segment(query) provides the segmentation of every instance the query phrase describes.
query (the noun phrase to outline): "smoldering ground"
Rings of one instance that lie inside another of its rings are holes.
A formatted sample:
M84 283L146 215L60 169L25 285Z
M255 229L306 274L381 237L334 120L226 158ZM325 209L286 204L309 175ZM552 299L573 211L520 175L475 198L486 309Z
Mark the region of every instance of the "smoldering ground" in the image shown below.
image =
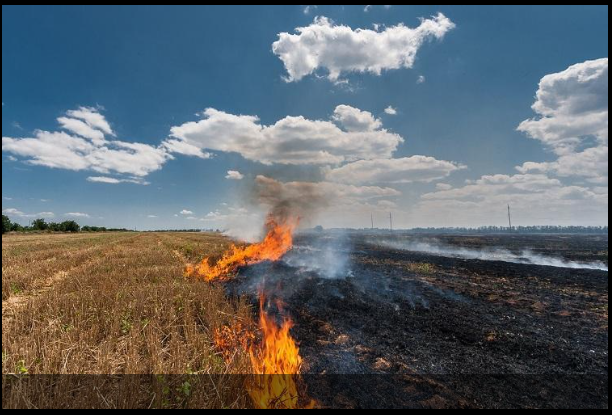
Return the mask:
M595 386L601 391L607 376L607 272L580 268L561 268L510 262L469 259L396 249L368 243L364 235L344 234L340 236L325 232L296 235L295 248L277 263L264 263L242 269L233 284L235 288L266 280L267 287L284 300L286 312L290 313L295 323L292 333L299 344L306 374L334 373L345 375L336 381L350 384L343 388L335 388L323 378L315 377L309 387L310 394L325 405L352 407L393 404L401 407L454 406L541 406L544 393L548 402L554 401L560 406L600 406L606 403L591 392ZM331 277L320 271L326 263L321 247L328 245L334 255L344 251L348 257L345 267ZM571 237L568 242L596 253L606 248L606 243L582 237ZM395 375L379 379L380 385L365 387L361 380L346 374ZM495 395L486 387L488 379L496 382ZM540 236L530 236L530 245L539 246ZM464 376L465 380L457 384L455 376ZM567 244L568 238L553 238ZM414 375L435 377L422 379Z
M486 261L498 261L521 264L525 264L577 269L591 269L604 271L608 271L608 266L601 261L584 262L568 260L564 258L556 256L540 254L529 248L523 248L513 251L508 249L497 247L484 247L477 249L453 246L445 243L435 238L419 239L413 239L409 237L396 237L392 238L369 238L370 243L394 249L426 253L434 255L467 259L474 259Z

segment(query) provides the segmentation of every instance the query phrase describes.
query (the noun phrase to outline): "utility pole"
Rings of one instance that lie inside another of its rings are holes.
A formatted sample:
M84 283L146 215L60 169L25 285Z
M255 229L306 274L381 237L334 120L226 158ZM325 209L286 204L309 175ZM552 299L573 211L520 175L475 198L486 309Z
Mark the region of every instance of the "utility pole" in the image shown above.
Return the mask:
M512 227L511 214L510 206L508 203L508 216L509 230L512 231Z
M373 218L373 213L371 213L371 227L372 231L374 229Z
M390 211L389 215L390 225L390 231L393 231L392 213Z

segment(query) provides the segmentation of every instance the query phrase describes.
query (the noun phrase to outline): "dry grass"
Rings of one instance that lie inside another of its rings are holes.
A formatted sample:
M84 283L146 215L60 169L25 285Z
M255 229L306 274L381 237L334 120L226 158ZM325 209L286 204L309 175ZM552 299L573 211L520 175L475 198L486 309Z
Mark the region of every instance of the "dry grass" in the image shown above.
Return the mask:
M117 233L98 235L11 235L2 237L2 277L3 299L2 336L2 374L214 374L214 396L191 393L191 384L181 381L179 388L164 386L164 378L154 378L159 389L148 405L160 407L179 405L163 393L181 395L180 406L217 407L241 407L248 400L241 383L234 374L250 373L249 358L239 349L231 359L223 359L213 345L213 332L238 321L248 325L253 324L251 307L243 300L228 300L221 287L187 280L182 275L186 260L195 261L205 256L218 254L227 247L228 241L217 234ZM13 392L10 398L4 396L11 377L3 376L3 407L26 406L66 406L66 401L42 402L30 393L25 397ZM135 406L137 394L129 393L132 400L115 396L100 396L97 401L100 406ZM75 406L91 404L90 396L81 402ZM19 390L19 386L11 384L12 392ZM124 394L131 389L124 385L121 389Z

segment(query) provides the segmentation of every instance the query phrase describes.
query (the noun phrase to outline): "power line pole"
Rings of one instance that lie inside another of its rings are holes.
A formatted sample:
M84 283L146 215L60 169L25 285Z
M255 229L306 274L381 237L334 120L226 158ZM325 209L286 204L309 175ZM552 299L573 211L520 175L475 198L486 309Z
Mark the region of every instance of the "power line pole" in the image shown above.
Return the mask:
M509 203L508 205L508 216L509 230L512 231L512 226L511 215L511 211Z
M390 211L389 215L390 225L390 231L393 231L392 213Z
M373 218L373 213L371 213L371 227L372 231L374 229Z

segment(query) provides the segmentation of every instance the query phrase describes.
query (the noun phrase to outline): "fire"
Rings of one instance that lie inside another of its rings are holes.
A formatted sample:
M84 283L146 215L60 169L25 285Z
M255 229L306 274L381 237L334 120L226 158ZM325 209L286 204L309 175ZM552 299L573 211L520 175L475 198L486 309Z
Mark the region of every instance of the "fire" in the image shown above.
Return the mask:
M315 406L314 400L303 406L298 389L299 374L302 364L298 346L290 333L293 323L290 318L284 317L280 325L264 310L265 296L260 294L259 328L262 334L261 341L256 342L254 332L247 329L239 322L231 326L225 326L213 332L213 340L215 345L225 359L230 361L237 347L245 350L249 355L254 375L247 384L247 389L255 407L260 409L273 408L282 409L311 408ZM298 220L277 221L270 215L266 222L267 233L261 242L242 247L234 245L212 266L208 257L196 265L187 265L185 275L201 278L208 282L228 280L240 267L266 261L278 261L293 245L292 235L298 224ZM282 306L278 303L279 311Z
M299 395L296 377L300 372L302 361L297 344L290 334L290 330L293 326L291 319L285 317L280 326L264 310L265 297L261 294L260 303L259 325L262 333L262 343L256 346L252 345L249 349L249 353L254 373L258 375L249 386L249 393L256 408L261 409L275 408L280 409L295 409L300 408ZM312 401L303 408L312 408L316 404Z
M232 245L231 247L216 264L211 265L208 258L204 258L200 263L194 266L189 264L185 271L185 276L194 276L202 278L206 281L221 280L226 280L241 266L253 264L268 260L272 261L276 261L282 257L292 246L293 242L292 234L298 224L298 219L290 220L280 223L269 215L266 224L267 233L263 241L243 247Z

